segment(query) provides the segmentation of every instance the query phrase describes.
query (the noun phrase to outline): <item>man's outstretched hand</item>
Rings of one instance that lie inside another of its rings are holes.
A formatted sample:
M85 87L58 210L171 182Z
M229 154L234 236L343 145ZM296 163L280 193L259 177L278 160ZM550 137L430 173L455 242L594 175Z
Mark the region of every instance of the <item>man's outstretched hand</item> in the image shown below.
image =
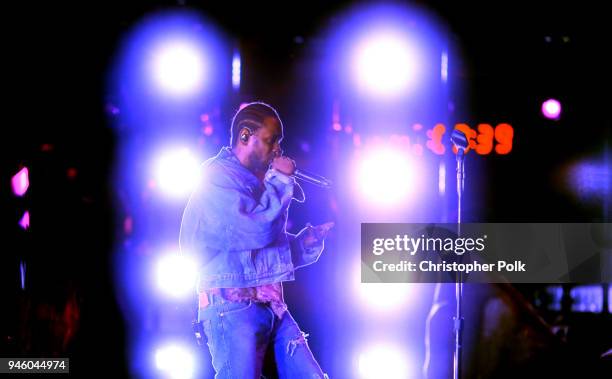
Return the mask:
M333 222L328 222L317 226L313 226L307 223L306 227L305 236L303 240L304 247L308 248L320 245L322 241L326 238L330 230L334 227L335 223Z

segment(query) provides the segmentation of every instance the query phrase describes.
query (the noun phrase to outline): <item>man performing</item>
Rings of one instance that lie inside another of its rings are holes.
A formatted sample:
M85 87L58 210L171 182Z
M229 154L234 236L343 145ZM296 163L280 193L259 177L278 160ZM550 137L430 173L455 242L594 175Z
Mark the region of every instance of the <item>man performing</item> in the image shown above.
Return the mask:
M231 147L224 147L216 156L204 162L200 180L184 211L180 234L181 251L192 253L200 259L198 286L199 300L198 320L203 326L217 379L234 378L260 378L266 351L273 352L279 378L326 378L306 343L306 335L299 328L289 312L283 298L282 281L294 280L294 270L317 261L324 247L324 240L333 223L307 227L294 236L285 231L289 205L292 199L303 202L304 194L292 176L295 170L295 162L282 155L280 144L283 138L283 125L276 111L267 104L257 102L248 104L236 113L232 121L230 137Z

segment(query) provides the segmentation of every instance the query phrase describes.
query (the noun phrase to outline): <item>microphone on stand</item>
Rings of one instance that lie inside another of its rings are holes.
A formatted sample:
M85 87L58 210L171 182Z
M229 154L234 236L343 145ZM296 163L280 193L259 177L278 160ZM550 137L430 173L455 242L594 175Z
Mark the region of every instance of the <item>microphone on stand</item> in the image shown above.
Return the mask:
M331 180L328 179L319 175L314 174L303 170L296 169L292 176L299 180L324 188L331 188L332 184Z
M462 153L466 150L469 144L469 143L465 133L457 129L454 129L451 135L451 139L452 143L456 146L458 150L463 150Z
M469 142L466 135L462 131L455 129L451 135L451 140L454 145L457 149L457 176L458 181L457 184L458 190L458 194L461 195L464 187L464 167L463 162L465 155L465 150L469 147Z
M463 286L464 280L463 271L458 271L455 284L456 310L454 321L454 332L455 346L453 358L453 379L460 379L463 369L462 360L463 346L463 331L464 327L463 308ZM468 148L469 142L466 135L462 131L455 129L451 135L451 140L457 149L457 153L456 157L457 163L457 189L458 201L457 205L458 209L457 216L457 234L461 237L461 228L462 198L463 194L465 173L464 172L464 166L465 150ZM462 261L463 256L459 256L459 262Z

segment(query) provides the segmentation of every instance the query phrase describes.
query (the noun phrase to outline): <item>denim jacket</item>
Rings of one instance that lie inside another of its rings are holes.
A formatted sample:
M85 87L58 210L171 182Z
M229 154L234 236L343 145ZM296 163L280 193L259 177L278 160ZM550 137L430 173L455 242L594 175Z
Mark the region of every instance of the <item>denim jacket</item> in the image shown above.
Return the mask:
M183 213L180 235L181 253L195 255L199 261L198 291L211 288L251 287L294 279L294 270L317 261L324 247L323 243L307 248L303 244L306 228L294 236L285 231L289 205L293 199L304 202L304 194L294 179L274 170L267 171L263 183L251 172L241 164L230 148L225 147L214 157L203 163L199 181Z

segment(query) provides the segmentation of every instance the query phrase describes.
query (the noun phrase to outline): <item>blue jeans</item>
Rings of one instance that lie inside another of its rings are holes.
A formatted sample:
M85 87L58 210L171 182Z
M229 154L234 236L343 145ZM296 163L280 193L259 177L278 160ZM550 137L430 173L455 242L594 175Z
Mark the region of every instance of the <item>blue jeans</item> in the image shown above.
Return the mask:
M214 303L199 311L199 320L203 325L216 374L214 379L261 379L264 359L267 349L272 349L277 367L277 372L280 379L322 379L327 378L316 361L306 342L306 335L301 331L287 310L280 320L267 304L249 301Z

